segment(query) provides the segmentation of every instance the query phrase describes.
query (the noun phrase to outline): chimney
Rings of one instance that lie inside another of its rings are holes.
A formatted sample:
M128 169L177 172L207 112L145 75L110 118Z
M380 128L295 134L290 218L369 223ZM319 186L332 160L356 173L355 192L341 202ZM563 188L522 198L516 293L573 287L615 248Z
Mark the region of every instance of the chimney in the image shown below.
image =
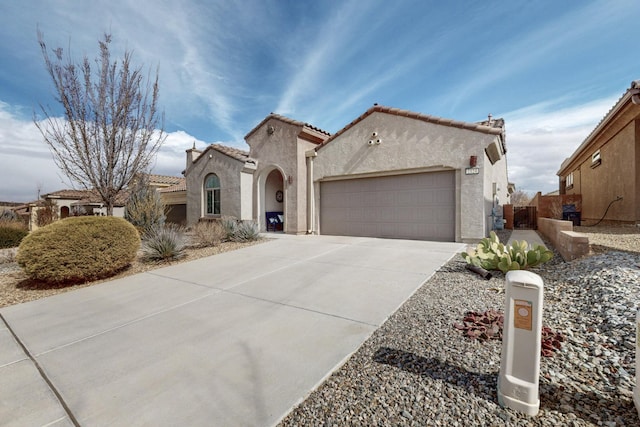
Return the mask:
M192 163L199 157L202 152L201 151L196 149L195 146L195 141L194 139L193 146L191 149L186 150L186 166L185 171L189 169Z

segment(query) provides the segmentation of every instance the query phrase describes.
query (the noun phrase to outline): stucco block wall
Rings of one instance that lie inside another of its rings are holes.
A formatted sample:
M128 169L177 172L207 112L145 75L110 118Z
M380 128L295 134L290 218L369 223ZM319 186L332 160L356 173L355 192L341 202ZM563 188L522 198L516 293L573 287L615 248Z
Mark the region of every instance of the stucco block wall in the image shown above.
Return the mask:
M320 181L332 177L376 176L387 174L425 172L443 170L456 170L456 241L480 239L488 233L486 217L491 213L486 211L486 179L502 182L500 199L506 202L507 182L505 159L501 160L493 166L485 159L484 148L498 136L474 131L430 123L410 118L378 112L374 112L329 143L318 150L318 156L314 159L315 227L319 226L320 196ZM480 175L464 175L464 169L469 166L469 156L477 156ZM381 139L381 144L371 146L367 143L372 137L373 131L379 134L375 137ZM491 187L487 196L491 198Z
M580 233L574 232L572 222L545 218L540 218L538 222L538 229L552 244L558 251L565 261L573 260L588 254L590 249L587 235Z
M198 222L201 217L205 217L204 206L204 182L208 174L215 173L220 179L220 203L221 215L242 218L241 200L242 200L241 172L245 163L234 159L211 148L202 153L203 157L191 165L186 174L187 202L187 224L192 225Z
M582 196L579 194L570 194L547 196L543 196L539 191L531 201L530 205L536 207L537 218L541 218L562 219L562 205L569 205L573 204L576 208L577 212L581 212L582 206Z
M583 198L583 219L596 221L601 218L610 202L618 196L622 196L625 200L613 204L606 215L608 220L623 220L634 217L635 201L635 181L628 178L636 175L635 166L635 123L629 123L621 132L617 134L605 145L599 148L602 162L598 167L591 168L591 155L580 165L581 185L580 192Z
M560 183L561 193L582 195L582 219L588 223L593 223L601 219L607 210L608 205L619 196L624 200L613 203L606 215L605 222L640 223L640 217L640 148L637 143L640 139L640 121L637 106L631 106L625 109L590 139L588 145L580 148L568 164L563 163L560 173ZM592 156L599 149L601 162L598 166L593 167ZM573 172L573 187L565 186L566 177Z

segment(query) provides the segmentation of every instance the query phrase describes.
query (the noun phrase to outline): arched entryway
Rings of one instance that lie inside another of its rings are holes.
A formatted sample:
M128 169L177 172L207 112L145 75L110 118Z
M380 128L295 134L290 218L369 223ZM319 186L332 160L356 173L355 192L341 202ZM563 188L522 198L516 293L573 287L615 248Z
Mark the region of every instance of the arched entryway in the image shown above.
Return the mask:
M69 217L70 213L69 207L67 206L62 206L60 209L60 218L63 219Z
M262 191L262 210L261 215L265 222L265 231L272 232L281 232L285 231L285 209L284 178L282 173L279 169L274 168L267 174Z

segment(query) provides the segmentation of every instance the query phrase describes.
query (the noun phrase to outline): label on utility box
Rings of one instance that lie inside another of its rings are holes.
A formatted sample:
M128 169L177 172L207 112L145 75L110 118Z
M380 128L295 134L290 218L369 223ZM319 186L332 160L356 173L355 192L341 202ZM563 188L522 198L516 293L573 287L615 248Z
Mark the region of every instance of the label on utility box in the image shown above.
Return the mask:
M532 304L530 301L522 300L514 300L514 327L519 329L532 330Z

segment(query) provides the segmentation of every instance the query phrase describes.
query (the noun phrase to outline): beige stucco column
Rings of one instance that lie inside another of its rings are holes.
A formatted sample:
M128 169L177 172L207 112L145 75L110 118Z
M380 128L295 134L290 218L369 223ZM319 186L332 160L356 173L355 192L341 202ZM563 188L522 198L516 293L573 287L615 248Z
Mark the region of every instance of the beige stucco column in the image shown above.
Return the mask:
M307 230L307 234L313 234L315 230L313 225L314 223L314 206L315 202L314 195L313 170L314 158L318 155L314 149L305 152L307 164Z

